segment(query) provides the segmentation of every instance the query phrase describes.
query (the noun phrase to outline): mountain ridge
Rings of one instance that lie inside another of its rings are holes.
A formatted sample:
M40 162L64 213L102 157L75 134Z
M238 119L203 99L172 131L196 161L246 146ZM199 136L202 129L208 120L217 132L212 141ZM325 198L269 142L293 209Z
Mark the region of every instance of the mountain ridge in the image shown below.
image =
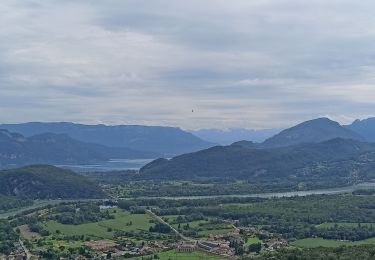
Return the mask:
M300 144L305 143L317 143L325 141L336 138L352 139L362 141L366 139L359 134L353 131L342 126L337 122L331 120L327 118L318 118L316 119L308 120L290 128L284 130L272 137L264 141L261 145L263 148L267 148L288 146Z
M366 119L360 120L358 119L353 122L352 124L344 126L347 128L351 130L356 132L364 137L367 141L371 142L375 142L375 117L371 117Z
M95 143L111 147L123 147L139 151L151 152L161 154L168 156L186 153L196 151L210 147L212 144L197 137L192 134L175 127L153 126L131 125L113 125L113 126L101 124L97 125L89 125L66 122L51 122L47 123L39 122L28 122L30 123L12 124L1 124L0 128L8 129L10 131L19 133L28 137L34 135L43 133L68 134L69 136L82 142Z
M126 148L106 147L106 146L78 141L65 134L60 134L46 133L32 136L27 138L20 134L10 132L7 130L0 130L0 166L4 167L11 166L20 166L30 164L76 164L98 162L118 158L154 158L158 154L137 151Z
M217 146L197 152L178 156L169 160L165 159L158 159L140 169L140 175L145 178L158 179L180 179L189 180L203 178L211 178L256 181L275 181L279 179L292 178L309 177L313 178L317 177L348 178L357 171L364 176L368 174L375 174L372 168L375 163L375 144L371 144L350 139L335 138L321 143L300 144L293 146L260 149L258 148L249 148L242 145Z

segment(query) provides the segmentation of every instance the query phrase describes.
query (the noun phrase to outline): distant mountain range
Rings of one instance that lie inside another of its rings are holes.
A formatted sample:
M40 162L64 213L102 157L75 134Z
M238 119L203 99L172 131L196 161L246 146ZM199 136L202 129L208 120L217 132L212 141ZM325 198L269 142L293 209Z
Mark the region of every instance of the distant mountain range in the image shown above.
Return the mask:
M7 130L0 130L0 166L4 167L34 164L77 164L98 162L116 158L155 158L157 154L149 152L142 152L126 148L107 147L102 145L82 142L74 139L65 134L56 134L50 133L35 135L27 138L20 134L10 132Z
M367 118L369 119L362 120L358 120L354 121L351 125L345 126L347 128L359 134L364 137L367 141L371 142L375 142L375 118Z
M227 145L237 141L244 140L260 143L278 133L282 130L280 129L265 129L257 130L238 128L232 128L228 129L203 129L190 132L195 135L204 140L214 143L222 145Z
M27 137L35 135L47 133L66 134L77 140L88 143L93 143L111 147L123 147L138 151L143 151L170 156L196 151L210 147L214 144L205 141L189 133L178 128L169 127L151 126L125 125L110 126L102 125L87 125L64 122L58 123L32 123L14 124L4 124L0 125L0 129L6 129L12 132L19 133Z
M71 171L51 166L43 165L35 165L22 168L5 170L0 171L0 195L11 196L16 196L33 199L65 199L88 198L101 198L105 196L102 190L97 185L86 178Z
M346 138L371 142L375 142L375 118L370 118L362 120L355 120L352 124L342 126L338 123L326 118L319 118L304 122L294 127L282 131L282 129L266 129L256 130L239 128L223 129L205 129L190 131L190 132L204 140L221 145L228 145L238 141L246 140L256 143L264 143L263 145L268 147L275 146L283 146L292 145L300 143L319 142L337 137Z
M288 146L306 143L317 143L325 141L336 138L352 139L354 140L365 141L365 138L359 134L349 129L342 126L338 123L327 118L320 118L316 119L307 121L285 130L263 142L262 147L267 148Z
M107 161L111 159L121 159L152 158L163 157L167 158L186 153L193 153L187 156L206 155L207 148L214 146L212 142L204 141L194 135L178 128L145 126L125 126L86 125L70 123L25 123L23 124L4 124L0 127L9 130L0 130L0 167L7 167L34 164L81 164ZM233 147L254 150L257 154L277 148L294 147L320 143L334 139L353 140L361 142L375 141L375 119L358 120L347 126L342 126L338 123L326 118L320 118L308 121L284 130L260 143L256 142L278 131L278 129L257 131L233 129L228 132L217 130L202 130L195 133L204 138L226 144L230 140L236 140L228 149L216 147L212 149L222 149L229 153ZM176 173L180 171L175 162L184 157L179 156L170 161L160 160L153 162L142 169L142 173L160 168L167 172L170 165ZM240 136L246 139L251 139L255 142L241 141L237 140ZM232 155L223 156L221 159L224 164ZM195 171L196 166L192 162L189 171ZM237 164L236 159L231 158L230 163ZM208 163L201 162L200 168ZM248 172L245 168L241 172ZM207 158L206 162L211 161ZM274 162L265 160L269 163ZM160 167L162 161L163 167Z
M252 181L283 181L287 179L293 180L320 179L331 179L331 181L341 181L349 183L362 180L367 180L375 177L375 144L367 143L365 138L352 130L326 118L321 118L305 122L283 131L260 144L244 141L237 142L228 146L218 146L197 152L178 156L171 159L158 159L143 167L140 171L142 178L161 179L182 179L187 180L196 179L215 178L219 180L236 179Z

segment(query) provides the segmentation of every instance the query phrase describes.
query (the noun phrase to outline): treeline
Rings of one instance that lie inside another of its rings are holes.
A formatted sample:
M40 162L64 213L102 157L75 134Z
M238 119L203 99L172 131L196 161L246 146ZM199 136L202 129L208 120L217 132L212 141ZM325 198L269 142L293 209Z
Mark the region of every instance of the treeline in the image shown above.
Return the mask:
M171 232L171 228L168 225L160 223L156 223L155 225L150 227L149 230L151 232L163 233L166 234Z
M112 219L115 217L108 212L110 211L101 211L99 206L95 203L78 203L76 204L63 204L51 209L51 213L48 217L49 220L54 220L62 224L71 224L76 225L93 222L97 222L106 219Z
M249 257L243 259L250 260L267 260L271 259L284 260L325 260L329 259L352 260L356 259L367 260L371 260L375 259L375 247L371 245L364 245L360 246L356 246L333 248L328 247L324 248L322 247L309 249L309 248L302 249L292 248L284 248L274 251L268 251L263 253L259 256Z
M172 210L176 208L185 207L203 207L214 206L222 204L237 204L258 203L268 200L263 198L249 197L216 197L218 198L195 199L177 199L179 200L169 199L152 198L125 200L119 200L117 205L121 208L128 210L134 207L157 207L161 209L170 209ZM166 213L162 215L167 215Z
M29 206L33 205L33 201L28 199L15 197L3 196L0 195L0 212L3 211L7 211L13 209Z
M347 186L353 184L349 182L339 182L333 178L315 179L296 178L290 179L287 178L258 181L229 179L231 180L212 178L207 178L189 181L177 181L179 182L150 180L145 181L122 180L118 180L119 176L112 178L110 173L107 179L105 173L94 173L94 177L89 174L84 175L100 183L105 185L106 191L120 197L130 197L134 198L141 197L170 197L193 196L233 195L231 194L240 195L275 192L282 192L306 190L329 188L341 186ZM129 175L119 171L120 176L125 175ZM133 175L133 173L128 174Z
M359 189L354 191L351 193L354 195L374 195L375 193L375 189Z
M356 225L352 226L340 226L336 224L335 226L328 228L320 228L311 230L311 235L321 237L326 239L345 240L349 240L354 241L363 240L368 238L375 237L375 229L373 225L372 224L368 225L363 225L359 222L356 227Z
M35 212L36 209L24 212L10 219L10 224L14 227L25 224L27 224L35 230L33 231L44 234L43 226L38 225L38 223L51 220L56 221L62 224L70 224L77 225L86 223L97 222L106 219L112 219L115 217L110 214L108 210L104 211L100 210L100 202L79 202L73 203L69 202L65 202L55 206L48 205L44 209L48 210L48 214L43 215L39 216L35 215L27 215L28 213Z
M0 254L9 255L14 249L14 243L18 241L19 237L19 236L10 225L7 220L0 220Z

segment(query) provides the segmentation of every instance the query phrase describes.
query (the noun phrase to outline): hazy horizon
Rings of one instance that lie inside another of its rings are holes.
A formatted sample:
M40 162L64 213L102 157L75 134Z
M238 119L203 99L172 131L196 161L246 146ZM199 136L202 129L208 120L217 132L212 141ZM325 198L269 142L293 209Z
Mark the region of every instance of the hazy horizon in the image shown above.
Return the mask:
M266 128L262 128L240 127L227 127L221 128L213 126L211 127L191 129L182 127L177 125L173 125L141 124L121 124L95 123L85 122L63 121L31 121L9 122L0 122L0 124L16 124L39 123L67 123L87 125L94 125L117 126L138 126L161 127L166 127L179 128L185 131L194 132L205 130L221 131L224 132L234 130L260 131L274 130L281 131L284 129L292 127L303 122L320 118L325 118L325 116L321 116L323 117L311 118L304 121L298 121L284 127ZM370 116L366 118L358 118L348 122L340 122L328 117L327 118L331 120L335 121L342 125L349 125L353 123L357 120L361 120L360 121L372 118L375 118Z

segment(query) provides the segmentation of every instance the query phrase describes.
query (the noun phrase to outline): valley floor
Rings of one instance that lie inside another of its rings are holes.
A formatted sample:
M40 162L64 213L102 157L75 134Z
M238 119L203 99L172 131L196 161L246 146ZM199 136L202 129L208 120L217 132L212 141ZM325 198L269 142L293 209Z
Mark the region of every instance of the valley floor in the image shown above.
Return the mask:
M21 247L26 247L32 255L50 259L57 257L100 257L140 259L198 259L231 259L239 257L246 259L267 259L273 255L279 254L280 258L291 253L298 255L302 249L303 254L318 254L315 248L326 248L324 253L336 255L338 251L329 251L343 246L352 248L350 252L357 250L368 251L375 250L375 191L371 185L363 186L358 190L340 190L340 194L332 194L332 190L326 194L310 193L303 193L304 196L220 196L171 199L171 198L132 198L113 200L70 200L36 201L32 204L6 212L8 219L0 220L0 232L8 230L9 235L0 242L0 252L7 254L21 255L26 253ZM19 244L19 235L23 244Z

